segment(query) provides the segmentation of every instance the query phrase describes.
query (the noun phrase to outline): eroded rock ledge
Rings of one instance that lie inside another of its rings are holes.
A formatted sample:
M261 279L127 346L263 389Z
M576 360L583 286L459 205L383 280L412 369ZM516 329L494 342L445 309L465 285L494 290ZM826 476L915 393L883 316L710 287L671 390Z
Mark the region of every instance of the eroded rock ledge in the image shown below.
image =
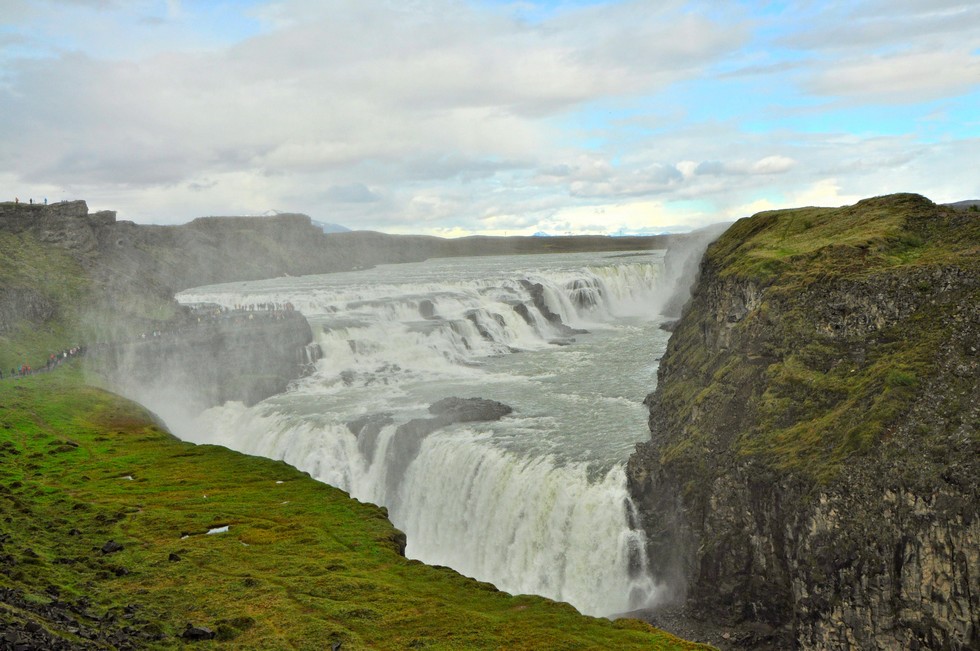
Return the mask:
M131 393L135 387L140 395L156 392L172 393L179 390L182 403L190 402L189 407L199 410L233 399L251 405L273 395L284 392L290 383L304 376L319 355L308 322L299 312L223 313L220 317L199 322L192 319L175 330L161 333L150 332L135 340L96 348L89 356L90 363L113 384Z

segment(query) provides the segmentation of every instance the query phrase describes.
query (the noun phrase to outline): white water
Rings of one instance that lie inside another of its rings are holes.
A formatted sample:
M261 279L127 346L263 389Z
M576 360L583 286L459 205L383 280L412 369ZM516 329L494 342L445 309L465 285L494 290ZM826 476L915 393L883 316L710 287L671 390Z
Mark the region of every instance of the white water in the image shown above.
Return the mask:
M632 527L623 466L635 442L648 437L642 398L655 387L656 365L668 338L658 327L664 296L661 252L633 256L582 254L448 259L347 273L219 285L190 290L177 297L184 303L213 302L227 307L290 302L308 318L323 353L315 372L285 393L250 408L233 402L182 420L169 405L148 405L163 415L178 436L283 460L360 499L388 506L393 523L408 534L407 556L447 566L513 593L535 593L568 602L587 614L609 615L653 604L659 591L646 572L643 534ZM455 425L432 432L415 449L397 440L396 427L412 419L428 417L427 405L446 396L493 398L514 407L514 413L498 422ZM589 329L589 334L564 334L534 306L528 283L541 283L547 307L569 326ZM347 423L376 414L387 414L391 422L355 437Z

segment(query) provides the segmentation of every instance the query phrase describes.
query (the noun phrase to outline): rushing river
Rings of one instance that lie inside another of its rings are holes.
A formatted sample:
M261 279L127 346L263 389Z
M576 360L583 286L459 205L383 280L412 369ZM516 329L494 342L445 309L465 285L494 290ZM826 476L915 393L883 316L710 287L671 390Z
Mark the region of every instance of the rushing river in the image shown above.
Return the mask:
M609 615L653 604L659 591L646 572L643 533L634 527L623 467L635 443L648 437L643 397L655 388L657 363L668 341L659 313L667 294L662 251L637 254L566 254L443 259L336 274L233 283L191 289L177 296L182 303L214 303L230 307L289 302L308 319L323 355L312 374L285 392L250 408L232 402L170 425L179 437L285 461L359 499L387 506L393 523L408 535L407 556L433 564L446 565L512 593L534 593L569 602L587 614ZM392 444L398 424L428 416L427 405L448 396L491 398L513 407L513 413L499 421L450 425L426 436L416 451ZM371 416L378 425L355 436L348 423ZM558 314L565 326L589 332L571 334L547 314Z

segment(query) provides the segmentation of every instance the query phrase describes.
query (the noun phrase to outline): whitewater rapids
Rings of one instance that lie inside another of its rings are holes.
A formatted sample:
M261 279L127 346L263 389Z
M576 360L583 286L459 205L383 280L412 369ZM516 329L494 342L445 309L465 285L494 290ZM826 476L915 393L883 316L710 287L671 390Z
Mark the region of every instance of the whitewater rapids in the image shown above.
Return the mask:
M252 407L232 402L189 417L168 405L145 403L163 416L178 437L284 461L360 499L387 506L392 522L408 535L407 556L433 564L446 565L512 593L533 593L568 602L584 613L606 616L656 604L661 592L647 572L645 544L626 487L624 464L635 443L648 437L642 398L656 387L656 363L667 344L659 313L667 298L662 251L632 255L574 254L447 259L338 274L235 283L191 289L177 296L182 303L241 307L290 303L309 320L322 354L313 373L283 393ZM489 398L512 406L515 413L497 422L456 424L433 431L414 449L397 445L397 425L427 415L427 405L448 396ZM355 435L350 423L360 419L376 423Z

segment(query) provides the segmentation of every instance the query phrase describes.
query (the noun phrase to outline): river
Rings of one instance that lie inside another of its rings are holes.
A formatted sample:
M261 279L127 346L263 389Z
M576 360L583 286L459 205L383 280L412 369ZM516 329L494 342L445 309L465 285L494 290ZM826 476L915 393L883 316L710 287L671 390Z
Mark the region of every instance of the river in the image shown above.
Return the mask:
M177 437L283 460L360 499L388 507L392 522L408 535L407 556L432 564L446 565L512 593L534 593L570 603L586 614L606 616L656 604L660 591L647 572L643 533L635 527L623 467L636 442L649 437L643 398L656 387L657 362L665 350L668 334L660 328L668 286L662 250L629 254L589 253L439 259L336 274L240 282L196 288L177 295L182 304L213 303L229 307L290 303L308 319L323 354L313 373L282 394L250 407L230 402L189 418L165 418ZM515 411L497 422L455 424L427 434L416 450L392 444L398 424L426 416L429 404L449 396L486 398L503 402ZM355 435L349 423L367 418L376 424Z

